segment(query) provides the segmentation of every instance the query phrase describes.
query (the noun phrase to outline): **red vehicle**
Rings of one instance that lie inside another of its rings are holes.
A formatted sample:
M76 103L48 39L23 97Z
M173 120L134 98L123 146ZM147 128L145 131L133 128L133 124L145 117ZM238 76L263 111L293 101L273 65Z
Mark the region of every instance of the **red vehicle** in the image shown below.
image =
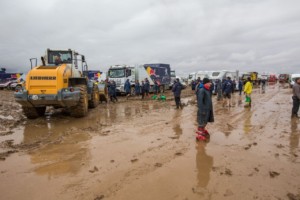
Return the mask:
M279 83L287 83L289 79L289 74L280 74L278 78L279 79Z
M275 74L271 74L270 76L269 74L268 82L277 82L277 79Z

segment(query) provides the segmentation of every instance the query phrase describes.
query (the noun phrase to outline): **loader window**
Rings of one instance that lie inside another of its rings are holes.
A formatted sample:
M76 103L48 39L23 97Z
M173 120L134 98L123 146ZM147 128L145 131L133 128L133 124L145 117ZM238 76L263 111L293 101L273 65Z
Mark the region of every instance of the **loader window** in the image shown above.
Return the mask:
M55 65L63 63L67 63L71 64L72 62L72 52L70 51L48 51L48 64L55 64Z

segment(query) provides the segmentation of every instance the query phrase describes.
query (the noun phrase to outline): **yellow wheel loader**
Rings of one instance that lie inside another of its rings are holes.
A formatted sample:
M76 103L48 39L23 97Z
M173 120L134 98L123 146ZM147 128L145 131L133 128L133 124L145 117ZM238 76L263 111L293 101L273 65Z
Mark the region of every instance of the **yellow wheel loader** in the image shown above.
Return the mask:
M84 76L82 72L87 70L87 64L84 56L70 49L66 50L55 50L47 49L45 57L41 57L42 65L37 66L37 58L31 58L31 69L27 74L24 88L16 90L14 95L16 101L22 105L23 111L27 118L32 119L44 115L47 106L52 106L56 108L64 108L65 111L69 112L72 117L82 117L86 116L89 108L95 108L99 103L99 89L95 84ZM81 71L77 69L81 67Z

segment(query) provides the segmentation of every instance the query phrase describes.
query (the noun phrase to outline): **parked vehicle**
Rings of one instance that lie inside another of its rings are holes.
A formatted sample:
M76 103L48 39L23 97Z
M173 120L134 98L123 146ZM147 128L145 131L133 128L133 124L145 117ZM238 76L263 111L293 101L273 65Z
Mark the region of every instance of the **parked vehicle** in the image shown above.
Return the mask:
M146 77L149 81L151 87L150 88L150 92L152 92L152 89L155 81L157 82L159 86L161 91L163 91L170 88L169 87L171 79L170 72L170 65L168 64L145 64L143 65L137 65L133 66L123 65L115 65L110 67L108 72L108 76L109 80L112 80L116 82L116 88L117 92L121 93L125 93L124 86L126 80L129 79L129 81L131 85L131 93L135 95L135 81L138 80L141 84L141 81L144 81Z
M6 82L10 80L15 80L19 78L22 74L23 73L6 73L6 68L1 68L0 73L0 82L2 83Z
M296 78L300 78L300 74L291 74L289 82L290 87L292 88L295 82L295 81Z
M209 72L207 71L198 71L195 76L195 80L197 80L199 77L202 81L204 78L209 78Z
M288 74L279 74L278 79L279 83L288 83L289 79L290 79L290 75Z
M230 77L232 81L235 80L238 84L239 76L239 71L222 70L220 71L214 71L210 72L210 77L209 77L212 81L215 85L216 84L216 80L219 79L221 81L227 79L227 77ZM238 90L238 85L237 83L236 86L235 90ZM212 92L215 93L215 91Z
M175 80L176 80L177 76L176 75L175 70L171 70L170 73L171 80L169 86L170 90L171 89L173 85Z
M25 88L25 84L26 76L28 74L24 73L21 77L17 79L17 81L11 84L10 85L10 89L17 91L23 88L24 86Z
M4 80L2 80L2 82L0 84L0 90L7 89L11 89L11 85L17 82L17 80L13 78L8 78Z
M270 74L268 78L268 82L276 83L277 82L277 78L275 74Z
M196 72L193 72L189 74L188 79L188 85L191 85L192 81L195 80L196 80Z
M248 73L244 73L242 76L242 79L244 83L245 83L248 78L249 77L250 77L253 84L254 85L258 85L259 81L258 76L258 72L246 72Z
M27 73L25 88L15 92L15 101L22 105L23 111L27 118L32 119L44 115L47 106L52 106L56 108L62 108L68 112L74 117L82 117L87 115L88 107L93 108L97 107L99 100L99 91L97 85L96 85L81 73L88 70L86 61L84 56L70 49L66 50L53 50L47 49L45 56L41 58L43 64L38 67L36 58L30 59L31 63L31 70ZM77 69L81 65L81 71Z

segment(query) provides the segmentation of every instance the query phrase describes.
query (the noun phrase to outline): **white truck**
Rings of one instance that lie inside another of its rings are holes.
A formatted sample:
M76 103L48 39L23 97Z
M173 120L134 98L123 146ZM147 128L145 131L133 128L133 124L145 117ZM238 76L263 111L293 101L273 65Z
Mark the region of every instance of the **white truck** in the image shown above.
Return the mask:
M238 82L240 78L239 77L239 72L237 69L236 71L230 70L223 70L219 71L212 71L210 77L210 78L215 85L216 80L219 79L221 81L225 79L227 79L227 77L230 77L233 82L234 79L236 83L236 87L235 90L238 90ZM215 93L215 91L212 92Z
M150 86L150 93L152 90L153 86L156 81L159 86L161 91L168 89L171 81L170 69L170 65L168 64L146 64L142 65L136 65L132 66L126 65L114 65L109 68L108 73L108 79L111 81L115 81L116 85L116 89L118 93L125 93L124 86L125 83L128 78L131 85L131 94L135 94L135 84L136 80L138 80L141 86L141 82L145 80L146 78L149 80Z
M191 85L192 81L195 80L196 80L196 72L193 72L189 74L188 79L188 85Z

